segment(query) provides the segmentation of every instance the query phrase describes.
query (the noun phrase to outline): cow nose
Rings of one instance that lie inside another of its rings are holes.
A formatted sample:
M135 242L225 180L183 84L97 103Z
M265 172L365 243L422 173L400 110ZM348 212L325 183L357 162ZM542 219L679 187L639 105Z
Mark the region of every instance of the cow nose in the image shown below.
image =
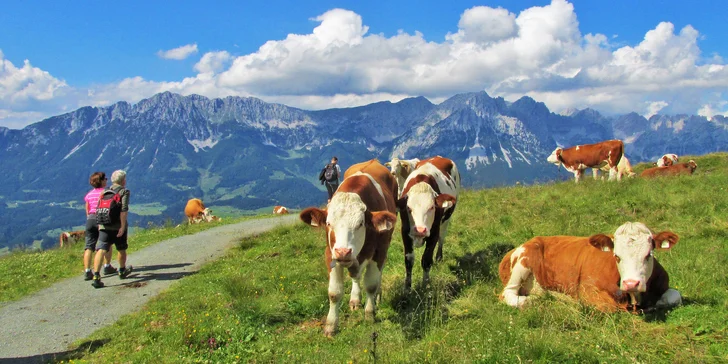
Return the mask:
M622 284L626 291L627 290L628 291L635 290L638 286L640 282L639 280L629 279L625 280L623 280Z
M417 226L415 228L416 233L423 236L427 233L427 227Z
M336 257L336 259L346 260L350 259L351 253L352 253L352 249L348 248L335 248L334 250Z

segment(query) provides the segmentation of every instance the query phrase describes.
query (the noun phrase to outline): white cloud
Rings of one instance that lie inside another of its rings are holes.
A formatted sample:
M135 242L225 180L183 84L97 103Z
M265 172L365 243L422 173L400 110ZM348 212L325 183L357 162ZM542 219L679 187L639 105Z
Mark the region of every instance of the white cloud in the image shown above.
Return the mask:
M705 117L710 120L713 116L718 115L728 116L728 101L720 101L713 104L707 104L703 105L698 109L697 114Z
M68 86L65 82L52 76L47 72L32 66L29 60L25 60L22 67L17 67L10 61L4 58L4 53L0 50L0 106L14 104L23 104L34 101L42 101L49 100L61 94Z
M663 109L669 105L667 102L663 101L657 101L655 102L649 102L647 106L647 110L645 115L643 115L644 117L648 119L653 116L657 114L659 111Z
M353 106L384 100L396 101L409 96L426 96L435 103L457 93L481 90L511 100L527 95L544 102L552 110L591 107L607 113L643 112L680 113L710 112L720 109L728 94L728 68L719 54L702 56L697 42L702 35L690 24L677 31L672 23L662 22L647 32L639 44L615 43L615 35L582 34L573 5L565 0L553 0L549 5L532 7L515 14L506 9L481 6L465 9L453 30L442 40L428 40L422 32L407 33L402 31L390 36L370 33L361 16L349 10L333 9L310 19L317 23L309 33L288 35L284 39L267 41L254 52L236 56L224 50L205 53L194 67L196 75L182 79L159 82L132 76L118 83L94 86L89 92L78 92L73 107L86 104L103 105L122 100L134 102L162 91L218 97L230 95L255 96L265 100L310 109ZM198 51L195 43L159 54L177 54L175 59L182 59Z
M189 44L165 51L160 49L157 54L160 58L167 59L179 60L183 60L192 55L198 53L198 48L196 43L194 44Z

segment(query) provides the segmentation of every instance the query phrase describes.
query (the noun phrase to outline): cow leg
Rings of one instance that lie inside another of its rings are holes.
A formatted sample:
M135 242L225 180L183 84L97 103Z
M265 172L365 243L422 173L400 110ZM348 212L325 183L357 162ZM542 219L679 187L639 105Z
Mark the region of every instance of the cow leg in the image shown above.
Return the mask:
M375 318L377 297L380 292L381 286L381 281L382 273L376 263L372 262L367 265L366 271L364 277L364 282L367 292L365 310L365 317L372 320Z
M620 179L618 178L618 174L617 167L615 166L609 169L609 181L612 181L616 179Z
M450 220L447 220L441 223L439 237L437 253L435 258L437 262L439 262L443 260L443 253L442 251Z
M361 273L367 264L366 260L362 266L361 265L355 275L351 275L351 271L350 273L352 280L352 288L350 297L349 306L352 311L356 311L360 307L361 301L361 288L360 283Z
M593 179L596 180L598 180L599 170L598 168L592 168Z
M402 233L404 249L404 253L406 273L405 278L404 285L404 289L408 291L411 289L412 275L412 269L414 264L415 258L413 250L413 243L411 237L407 234L409 234L409 229L405 230L404 224L402 224Z
M668 289L661 297L656 303L656 307L661 308L667 308L677 306L682 304L682 300L681 295L678 290L672 289Z
M426 245L423 254L422 258L421 263L423 270L423 281L422 279L423 284L427 284L429 281L429 272L433 263L433 255L437 242L431 235L426 241ZM439 237L435 237L438 238L439 241Z
M522 248L518 248L511 256L511 262L516 261L517 260L516 264L512 264L511 273L510 277L500 297L508 305L519 308L523 306L527 301L530 293L534 286L534 277L530 268L523 265L523 260L519 257L525 250Z
M337 329L339 317L339 305L343 296L344 285L343 282L344 274L343 267L336 265L331 271L329 275L329 284L328 293L330 306L324 330L324 334L329 337L333 336Z
M579 169L577 169L573 172L575 176L575 183L579 183L583 174L583 170Z

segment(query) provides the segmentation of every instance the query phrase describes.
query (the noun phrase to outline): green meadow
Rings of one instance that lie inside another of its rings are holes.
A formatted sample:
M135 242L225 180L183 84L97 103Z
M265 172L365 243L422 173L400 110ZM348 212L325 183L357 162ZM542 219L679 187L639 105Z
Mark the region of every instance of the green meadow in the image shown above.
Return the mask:
M728 153L694 158L699 166L694 176L646 180L638 178L612 183L590 180L577 185L571 181L549 184L464 191L459 198L444 251L444 260L433 267L430 284L422 286L419 260L423 249L417 249L412 292L403 291L404 261L398 222L385 266L381 302L375 323L364 319L363 308L352 312L348 307L348 293L344 298L338 334L332 339L324 337L321 326L328 310L326 269L323 262L324 232L301 224L243 240L224 257L181 281L148 303L143 310L120 318L116 323L75 344L65 361L97 363L114 362L211 363L257 362L368 363L420 363L711 363L728 362L728 216ZM613 232L626 221L642 221L655 232L670 230L681 236L678 244L670 251L655 254L670 275L670 285L683 293L684 305L671 310L639 315L624 312L607 314L574 301L546 294L522 310L509 307L497 300L502 287L497 275L497 266L505 252L537 235L589 235ZM78 263L77 252L61 252ZM646 165L634 166L638 174ZM3 277L7 277L7 269L0 268ZM142 234L135 237L141 246Z

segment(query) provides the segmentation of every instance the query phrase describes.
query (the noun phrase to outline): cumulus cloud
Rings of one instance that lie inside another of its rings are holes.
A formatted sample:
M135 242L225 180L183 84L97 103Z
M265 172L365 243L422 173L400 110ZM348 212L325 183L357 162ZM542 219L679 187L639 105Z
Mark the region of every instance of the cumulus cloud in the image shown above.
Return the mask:
M29 60L25 60L22 67L17 67L10 61L4 58L4 53L0 50L0 106L14 104L24 104L35 100L40 101L49 100L61 94L68 85L63 81L52 76L47 72L32 66Z
M75 101L79 103L102 105L120 100L135 101L161 91L171 91L185 95L194 93L212 97L232 95L260 97L264 100L310 109L355 106L382 100L397 101L408 96L425 96L435 103L457 93L484 90L493 96L500 96L512 101L526 95L543 102L552 110L592 107L608 114L636 111L642 113L706 113L724 110L728 85L728 68L720 55L702 56L697 42L703 35L690 24L678 30L670 21L656 24L638 44L615 43L615 35L582 34L573 5L565 0L552 0L549 5L532 7L515 14L506 9L478 6L464 10L453 30L440 40L427 39L422 32L400 32L388 36L371 32L359 14L345 9L333 9L310 19L315 23L309 33L288 35L283 39L266 41L255 52L234 56L226 50L205 53L194 66L195 75L183 79L158 82L132 76L118 83L96 86ZM159 54L181 60L198 51L195 43Z
M189 44L185 45L172 49L164 51L165 50L158 50L157 55L161 58L166 59L179 60L183 60L194 54L198 53L198 48L196 43L194 44Z
M713 104L706 104L701 107L697 112L698 115L706 117L710 120L713 116L720 115L728 117L728 101L719 101Z

